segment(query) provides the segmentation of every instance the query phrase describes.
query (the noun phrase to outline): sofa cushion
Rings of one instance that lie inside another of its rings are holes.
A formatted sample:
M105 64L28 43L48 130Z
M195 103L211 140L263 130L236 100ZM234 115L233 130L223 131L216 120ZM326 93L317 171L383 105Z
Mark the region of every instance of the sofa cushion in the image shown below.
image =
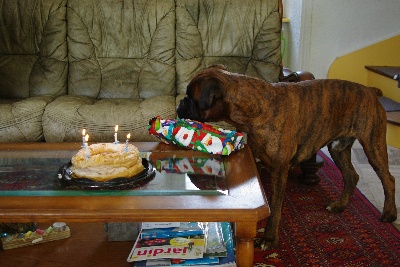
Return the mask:
M66 0L50 0L28 1L17 0L13 1L5 0L0 0L0 27L1 31L0 38L0 98L27 98L31 96L38 96L50 94L55 96L66 94L67 66L66 19Z
M43 118L43 124L45 140L49 142L81 141L81 133L83 128L85 128L90 137L89 142L114 142L114 129L115 125L119 125L118 135L120 141L125 141L127 133L131 133L132 136L131 141L155 141L155 138L148 134L147 127L150 118L158 115L169 118L175 117L175 97L171 96L157 96L144 99L106 99L98 100L84 96L68 96L59 97L47 106Z
M217 64L224 64L231 71L262 78L270 82L278 82L280 72L281 54L280 45L281 37L280 33L281 27L277 0L253 0L245 3L241 0L213 0L207 1L177 0L176 14L177 20L176 39L176 51L177 87L178 93L185 93L187 85L197 72L210 65Z
M143 99L163 95L176 96L175 76L175 2L169 0L149 1L145 0L131 1L93 1L69 0L67 13L68 23L69 73L69 83L68 94L86 96L99 99L110 98L118 98Z
M46 105L51 102L54 98L53 96L40 96L36 97L32 97L27 99L21 100L0 99L0 142L27 142L44 141L42 126L42 118Z

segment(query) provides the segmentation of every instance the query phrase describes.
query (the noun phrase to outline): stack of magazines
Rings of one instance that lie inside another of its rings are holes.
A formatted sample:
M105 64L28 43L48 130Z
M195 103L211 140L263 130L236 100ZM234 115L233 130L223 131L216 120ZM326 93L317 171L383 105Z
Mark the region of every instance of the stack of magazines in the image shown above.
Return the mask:
M176 223L169 222L165 223L143 223L142 228L128 258L128 262L134 262L134 267L147 266L193 266L215 266L236 267L234 248L231 225L227 222L210 222L206 223L196 222L191 222L187 223L181 222Z

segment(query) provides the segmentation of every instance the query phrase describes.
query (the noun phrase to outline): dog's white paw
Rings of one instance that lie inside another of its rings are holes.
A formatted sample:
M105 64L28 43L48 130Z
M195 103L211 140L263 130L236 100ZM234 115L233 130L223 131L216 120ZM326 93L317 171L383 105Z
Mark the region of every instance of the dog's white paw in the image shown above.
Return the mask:
M331 203L325 208L331 212L338 213L340 213L344 211L346 207L347 206L340 203L342 202L338 201L336 201Z
M263 251L269 250L274 248L277 247L278 243L278 238L271 239L267 238L264 237L261 241L260 244L260 249Z
M326 209L330 211L332 211L332 208L329 206L327 206Z

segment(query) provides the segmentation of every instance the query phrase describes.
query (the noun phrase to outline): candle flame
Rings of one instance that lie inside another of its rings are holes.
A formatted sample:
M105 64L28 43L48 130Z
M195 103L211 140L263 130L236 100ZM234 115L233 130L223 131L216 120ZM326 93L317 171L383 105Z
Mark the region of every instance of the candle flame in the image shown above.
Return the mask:
M85 136L85 140L87 143L89 139L89 135L87 133Z
M82 136L85 136L86 130L84 128L82 131Z
M129 132L127 135L127 139L130 139L131 135Z
M118 125L116 125L115 128L115 132L119 131L118 130Z

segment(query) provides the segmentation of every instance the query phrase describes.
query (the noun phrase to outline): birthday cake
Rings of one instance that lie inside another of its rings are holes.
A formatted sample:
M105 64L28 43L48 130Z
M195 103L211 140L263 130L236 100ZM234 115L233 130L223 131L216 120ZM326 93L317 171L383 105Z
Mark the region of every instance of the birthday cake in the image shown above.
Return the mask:
M133 177L141 172L144 168L141 157L139 155L139 150L133 144L97 143L83 148L78 151L77 154L72 157L71 162L72 164L71 169L73 178L87 178L99 182L104 182L116 178L128 178Z

